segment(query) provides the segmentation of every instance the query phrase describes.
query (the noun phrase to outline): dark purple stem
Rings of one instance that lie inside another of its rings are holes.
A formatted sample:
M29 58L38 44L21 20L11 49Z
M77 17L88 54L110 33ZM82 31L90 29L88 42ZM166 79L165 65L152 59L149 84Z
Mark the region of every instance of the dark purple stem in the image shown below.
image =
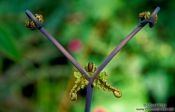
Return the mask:
M152 12L151 16L154 17L152 16L158 15L156 14L160 11L160 7L156 7L156 9Z
M110 53L102 63L97 69L93 76L93 80L95 80L98 76L98 75L104 68L112 59L121 49L135 34L143 28L143 27L138 26L138 27L135 28L122 42Z
M98 77L99 73L103 70L106 65L107 67L107 65L113 58L123 47L131 38L135 35L149 22L151 21L146 21L142 23L138 23L140 24L127 36L126 37L114 50L110 53L102 63L97 69L92 78L92 82L93 81ZM160 8L158 6L154 11L151 16L151 18L157 14L159 12Z
M92 94L93 90L92 85L93 81L92 83L92 77L91 79L90 77L89 82L87 86L86 95L86 101L85 108L85 112L90 112L91 102L92 98Z
M45 27L42 27L42 25L35 17L29 10L26 10L26 15L33 21L35 21L33 22L37 25L36 26L44 36L45 36L59 49L68 59L80 72L88 81L89 77L88 74L85 70L85 68L84 70L82 66L81 68L81 65L70 55L68 51L66 51L64 47L49 33L43 28Z
M158 7L157 7L152 14L149 20L145 20L141 21L137 27L118 45L107 57L98 68L94 74L95 75L91 78L89 78L88 74L74 58L64 49L64 47L43 28L42 25L29 10L26 10L26 14L36 25L36 26L40 31L43 35L44 35L58 48L68 59L80 72L89 82L87 87L86 98L85 112L90 112L91 103L92 97L93 88L92 87L93 81L97 78L99 74L112 59L124 46L126 43L148 23L152 25L150 25L151 27L153 26L155 22L154 17L159 12L160 8Z
M88 74L85 70L86 69L83 69L79 63L68 53L65 49L56 39L51 36L53 35L51 35L42 27L43 28L39 29L42 34L44 35L57 47L68 59L80 72L86 79L89 79Z

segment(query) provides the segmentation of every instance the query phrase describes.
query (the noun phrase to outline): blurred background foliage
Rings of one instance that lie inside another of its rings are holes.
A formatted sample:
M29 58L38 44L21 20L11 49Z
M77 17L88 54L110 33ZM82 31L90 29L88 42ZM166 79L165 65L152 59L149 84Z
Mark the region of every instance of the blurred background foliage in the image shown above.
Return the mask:
M143 104L156 103L164 103L170 107L174 107L175 95L174 85L175 83L175 42L174 38L175 34L175 12L175 1L171 0L167 1L163 0L80 0L57 0L53 1L47 0L0 0L0 112L80 112L84 111L85 97L85 90L80 91L77 102L70 102L69 96L69 92L73 84L74 79L72 75L73 71L73 66L54 46L37 31L31 31L25 27L25 22L27 18L25 14L25 9L29 8L32 12L42 14L45 18L45 28L78 60L84 67L89 61L93 62L98 66L102 61L110 52L138 23L138 13L147 10L152 11L157 5L161 7L161 11L158 15L158 22L152 30L147 26L136 35L121 51L110 63L105 69L109 76L108 81L114 86L122 90L123 96L118 99L114 97L112 93L99 90L95 88L93 96L92 107L92 112L135 112L137 108L144 107Z

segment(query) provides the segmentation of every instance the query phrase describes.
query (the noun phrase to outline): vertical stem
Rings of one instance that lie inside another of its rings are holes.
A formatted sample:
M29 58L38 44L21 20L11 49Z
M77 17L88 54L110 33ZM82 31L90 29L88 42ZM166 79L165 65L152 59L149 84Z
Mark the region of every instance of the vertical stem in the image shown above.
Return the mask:
M90 77L89 82L87 87L86 96L86 101L85 108L85 112L90 112L91 106L92 94L93 90L92 85L92 80Z

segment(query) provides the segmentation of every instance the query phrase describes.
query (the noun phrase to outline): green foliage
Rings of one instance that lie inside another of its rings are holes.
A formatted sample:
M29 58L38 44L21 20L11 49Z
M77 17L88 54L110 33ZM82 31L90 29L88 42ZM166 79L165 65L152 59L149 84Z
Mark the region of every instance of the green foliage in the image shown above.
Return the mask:
M113 92L114 96L119 98L120 96L121 98L121 92L117 89L113 87L109 84L108 84L107 80L107 76L109 76L105 73L107 72L103 72L99 73L99 76L95 79L93 83L93 87L97 87L97 88ZM72 101L77 100L77 92L81 90L79 89L84 89L86 86L87 88L88 82L89 84L88 80L85 79L80 72L75 71L74 73L74 77L76 78L74 85L71 90L70 93L70 98ZM89 75L89 77L93 77L94 74L96 70L96 65L92 63L88 63L87 67L86 65L85 68Z
M0 28L0 33L1 31L0 36L0 52L4 53L7 57L15 60L19 60L21 58L20 54L21 55L19 50L18 49L16 44L18 43L16 42L14 37L12 36L14 36L14 32L13 32L10 30L8 30L8 26L4 24L0 24L2 25Z

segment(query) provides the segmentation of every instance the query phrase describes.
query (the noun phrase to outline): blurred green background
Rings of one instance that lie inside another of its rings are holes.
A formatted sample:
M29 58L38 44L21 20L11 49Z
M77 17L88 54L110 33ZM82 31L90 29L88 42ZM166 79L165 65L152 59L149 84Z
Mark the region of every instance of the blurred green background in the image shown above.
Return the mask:
M25 9L29 9L34 13L41 13L45 18L45 27L84 67L89 61L93 62L98 66L114 47L120 43L138 23L138 13L145 11L153 11L157 5L161 7L160 13L158 15L158 22L152 29L147 26L136 35L109 64L105 69L109 76L108 81L115 87L119 88L122 92L123 96L119 99L115 98L111 92L107 92L94 88L92 104L92 112L137 112L136 108L144 107L144 104L150 104L160 103L167 104L168 107L174 107L175 95L174 85L175 83L175 38L174 40L175 32L175 1L171 0L167 1L163 0L57 0L53 1L49 0L0 0L0 112L83 112L85 101L85 90L80 91L76 102L71 102L69 98L69 92L74 83L74 79L72 75L74 68L70 62L37 30L30 30L25 27L25 22L27 18L25 14Z

